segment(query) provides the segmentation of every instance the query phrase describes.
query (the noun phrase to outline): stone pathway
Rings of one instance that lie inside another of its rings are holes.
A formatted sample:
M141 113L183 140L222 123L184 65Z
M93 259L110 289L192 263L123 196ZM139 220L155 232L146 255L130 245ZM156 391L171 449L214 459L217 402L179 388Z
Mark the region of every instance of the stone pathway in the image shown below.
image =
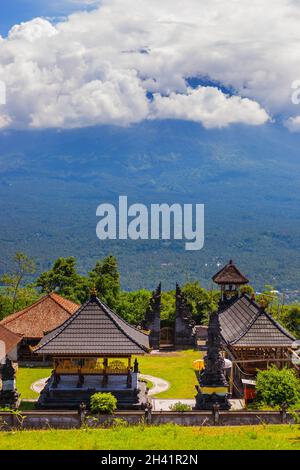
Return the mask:
M186 404L192 408L194 408L197 402L193 399L158 399L156 398L152 400L153 411L170 411L170 407L179 402L183 404ZM244 409L245 405L244 400L240 399L232 399L230 400L229 400L231 404L231 411L235 411Z
M170 383L160 378L155 377L150 375L140 374L140 378L151 382L153 385L152 389L149 392L149 396L153 396L166 391L170 388ZM37 393L41 393L41 392L45 386L48 379L48 377L39 380L32 384L30 388L31 388L31 390Z
M170 407L179 402L183 404L186 404L192 408L194 407L196 403L194 399L189 399L191 400L185 399L153 399L152 402L153 411L171 411Z
M49 377L47 377L39 380L33 383L30 387L31 390L35 392L40 394L41 392L44 388Z
M160 378L155 377L150 375L141 374L140 377L141 378L151 382L153 385L149 392L149 396L153 396L166 391L170 388L170 383Z

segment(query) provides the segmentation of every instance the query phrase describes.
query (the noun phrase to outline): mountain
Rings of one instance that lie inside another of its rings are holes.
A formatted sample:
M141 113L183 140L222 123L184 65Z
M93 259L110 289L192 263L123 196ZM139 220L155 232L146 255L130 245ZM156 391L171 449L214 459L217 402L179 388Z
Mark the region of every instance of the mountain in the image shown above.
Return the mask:
M0 269L5 270L5 265L16 250L22 250L38 259L38 271L45 269L59 256L73 255L77 257L80 270L84 272L90 269L95 261L110 252L118 256L124 288L131 289L142 287L153 288L162 279L165 288L174 287L176 281L199 279L204 285L209 286L211 276L218 270L218 265L232 257L259 290L267 283L279 288L297 289L299 285L300 208L300 135L291 133L282 126L271 124L259 127L235 126L219 130L206 130L199 125L180 121L150 121L126 128L106 126L76 130L7 131L0 133L0 201L1 219L0 242ZM199 252L184 251L184 242L130 241L99 241L96 236L96 207L103 202L117 203L118 195L128 195L129 203L205 203L205 247Z

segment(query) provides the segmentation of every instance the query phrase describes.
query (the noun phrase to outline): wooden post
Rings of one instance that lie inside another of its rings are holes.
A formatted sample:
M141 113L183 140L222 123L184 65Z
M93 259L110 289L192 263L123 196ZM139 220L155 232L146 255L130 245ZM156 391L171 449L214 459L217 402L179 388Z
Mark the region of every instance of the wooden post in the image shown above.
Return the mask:
M230 374L230 385L229 392L232 397L233 389L234 373L235 362L233 360Z

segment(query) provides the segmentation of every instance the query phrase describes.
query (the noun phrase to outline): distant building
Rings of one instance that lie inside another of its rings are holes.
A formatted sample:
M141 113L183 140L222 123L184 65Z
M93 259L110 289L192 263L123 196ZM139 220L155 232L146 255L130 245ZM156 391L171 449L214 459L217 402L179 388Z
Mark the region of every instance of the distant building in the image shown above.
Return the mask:
M79 305L64 298L53 292L43 297L32 305L20 311L10 315L0 322L0 324L10 331L22 337L22 340L18 348L18 357L19 361L29 361L36 360L36 356L33 355L31 348L36 346L44 336L46 334L59 326L78 310Z

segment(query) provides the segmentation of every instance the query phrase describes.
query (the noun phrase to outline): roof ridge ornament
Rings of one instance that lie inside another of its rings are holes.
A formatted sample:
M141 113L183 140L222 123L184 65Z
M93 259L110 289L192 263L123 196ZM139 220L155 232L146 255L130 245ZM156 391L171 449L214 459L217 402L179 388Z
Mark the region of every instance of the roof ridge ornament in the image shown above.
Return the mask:
M92 300L96 300L97 296L97 290L95 286L90 290L90 299Z

